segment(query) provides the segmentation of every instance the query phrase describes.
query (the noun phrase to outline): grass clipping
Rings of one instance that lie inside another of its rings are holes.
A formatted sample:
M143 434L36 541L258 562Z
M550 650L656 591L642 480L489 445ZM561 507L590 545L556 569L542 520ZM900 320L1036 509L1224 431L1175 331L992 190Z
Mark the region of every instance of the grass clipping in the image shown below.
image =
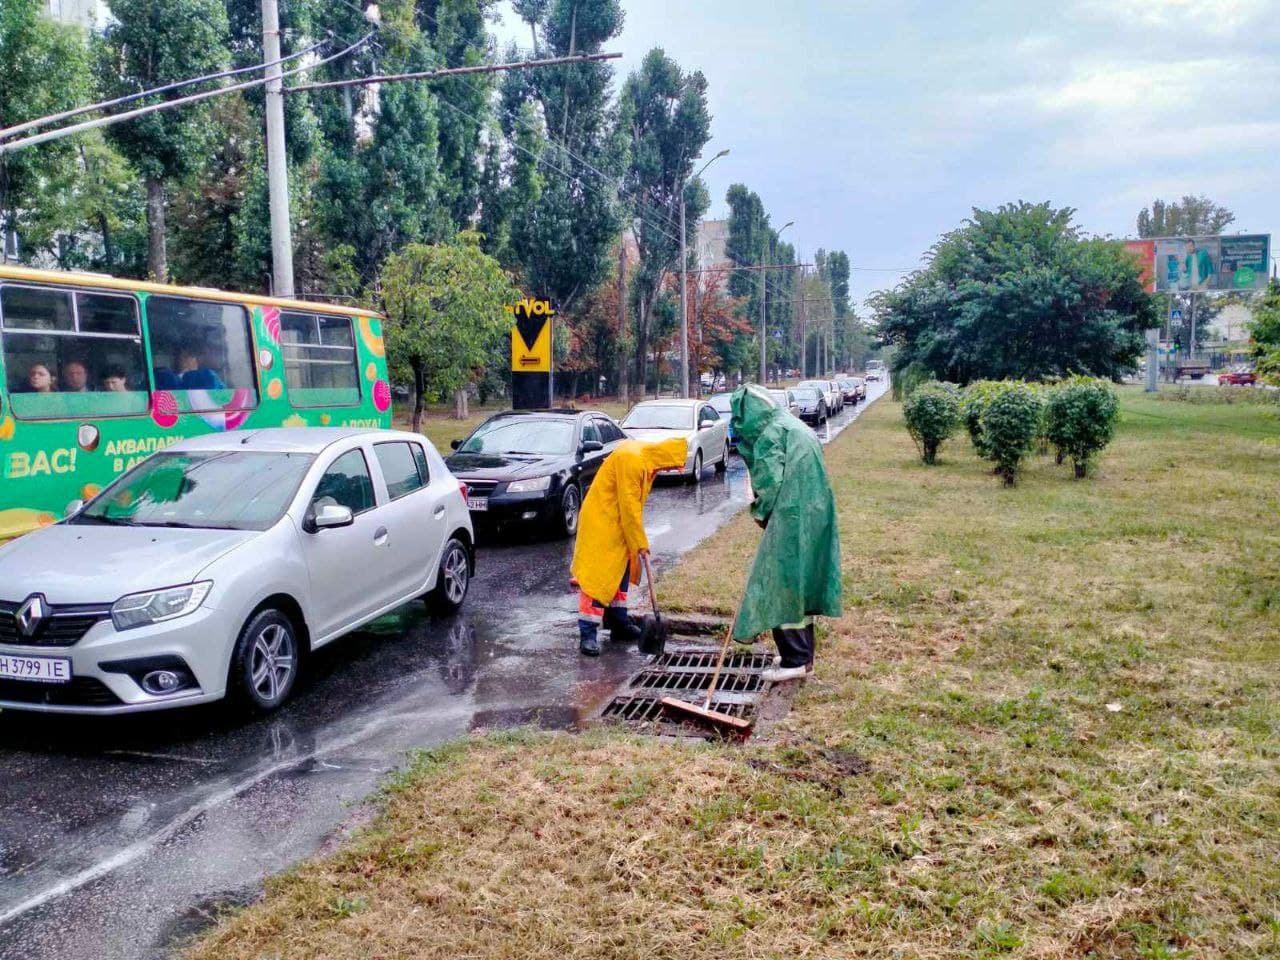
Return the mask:
M774 744L683 748L601 733L578 737L518 733L482 738L423 754L387 788L381 817L339 852L271 881L263 901L228 916L189 950L190 958L447 957L451 958L1022 957L1175 958L1280 957L1280 572L1280 423L1259 408L1160 403L1126 392L1121 432L1091 480L1075 481L1049 457L1035 458L1016 488L1006 491L960 441L944 447L938 468L920 465L895 406L884 400L827 451L840 509L848 613L823 631L817 668ZM729 610L759 535L744 517L691 555L666 585L671 604Z

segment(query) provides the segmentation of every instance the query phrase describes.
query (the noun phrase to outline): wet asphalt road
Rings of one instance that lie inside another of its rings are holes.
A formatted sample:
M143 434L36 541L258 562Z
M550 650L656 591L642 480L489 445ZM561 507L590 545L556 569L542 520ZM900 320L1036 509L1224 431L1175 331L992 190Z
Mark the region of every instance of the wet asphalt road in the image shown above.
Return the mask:
M464 610L452 619L431 618L415 603L318 652L287 706L270 718L238 722L216 707L116 718L63 718L7 712L0 717L0 958L87 960L164 957L175 942L205 925L218 905L253 898L263 878L314 852L410 749L441 743L469 732L528 723L563 729L588 716L643 660L635 650L607 646L599 659L584 659L576 653L575 596L567 583L572 543L503 539L481 545L476 578ZM709 472L698 487L659 482L645 512L658 571L741 510L751 497L745 467L735 455L725 475ZM832 437L857 415L848 411L831 423Z

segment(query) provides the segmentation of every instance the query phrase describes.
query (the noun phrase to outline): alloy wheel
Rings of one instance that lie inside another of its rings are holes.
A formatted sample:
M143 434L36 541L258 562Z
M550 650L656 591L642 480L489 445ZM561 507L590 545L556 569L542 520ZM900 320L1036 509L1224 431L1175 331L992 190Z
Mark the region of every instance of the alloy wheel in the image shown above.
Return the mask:
M566 534L571 536L575 534L578 526L581 505L580 496L576 485L570 485L566 490L562 502L562 508L563 524Z
M282 697L282 692L287 690L296 666L296 652L293 635L283 624L271 623L265 626L254 640L251 652L250 672L251 682L255 690L265 703L273 704Z
M467 592L470 571L468 558L464 549L458 542L452 540L442 566L445 594L450 603L457 605L461 604Z

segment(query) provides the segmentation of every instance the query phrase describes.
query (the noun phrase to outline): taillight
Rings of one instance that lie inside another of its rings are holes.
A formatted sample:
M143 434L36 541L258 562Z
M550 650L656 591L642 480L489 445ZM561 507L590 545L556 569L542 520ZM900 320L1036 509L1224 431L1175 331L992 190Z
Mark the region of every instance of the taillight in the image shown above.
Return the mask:
M467 501L469 496L469 489L466 483L462 481L458 481L459 490L464 501Z

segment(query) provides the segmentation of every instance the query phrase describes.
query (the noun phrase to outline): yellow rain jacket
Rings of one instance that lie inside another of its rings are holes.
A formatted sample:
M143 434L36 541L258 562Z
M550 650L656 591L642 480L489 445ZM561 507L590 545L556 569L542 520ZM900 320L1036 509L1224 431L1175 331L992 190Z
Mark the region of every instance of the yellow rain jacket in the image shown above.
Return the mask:
M640 583L641 569L638 553L650 548L643 524L643 509L657 471L683 468L687 458L687 442L678 437L654 443L629 440L619 444L602 465L583 503L571 571L584 593L606 606L613 600L624 572L629 564L631 583Z

